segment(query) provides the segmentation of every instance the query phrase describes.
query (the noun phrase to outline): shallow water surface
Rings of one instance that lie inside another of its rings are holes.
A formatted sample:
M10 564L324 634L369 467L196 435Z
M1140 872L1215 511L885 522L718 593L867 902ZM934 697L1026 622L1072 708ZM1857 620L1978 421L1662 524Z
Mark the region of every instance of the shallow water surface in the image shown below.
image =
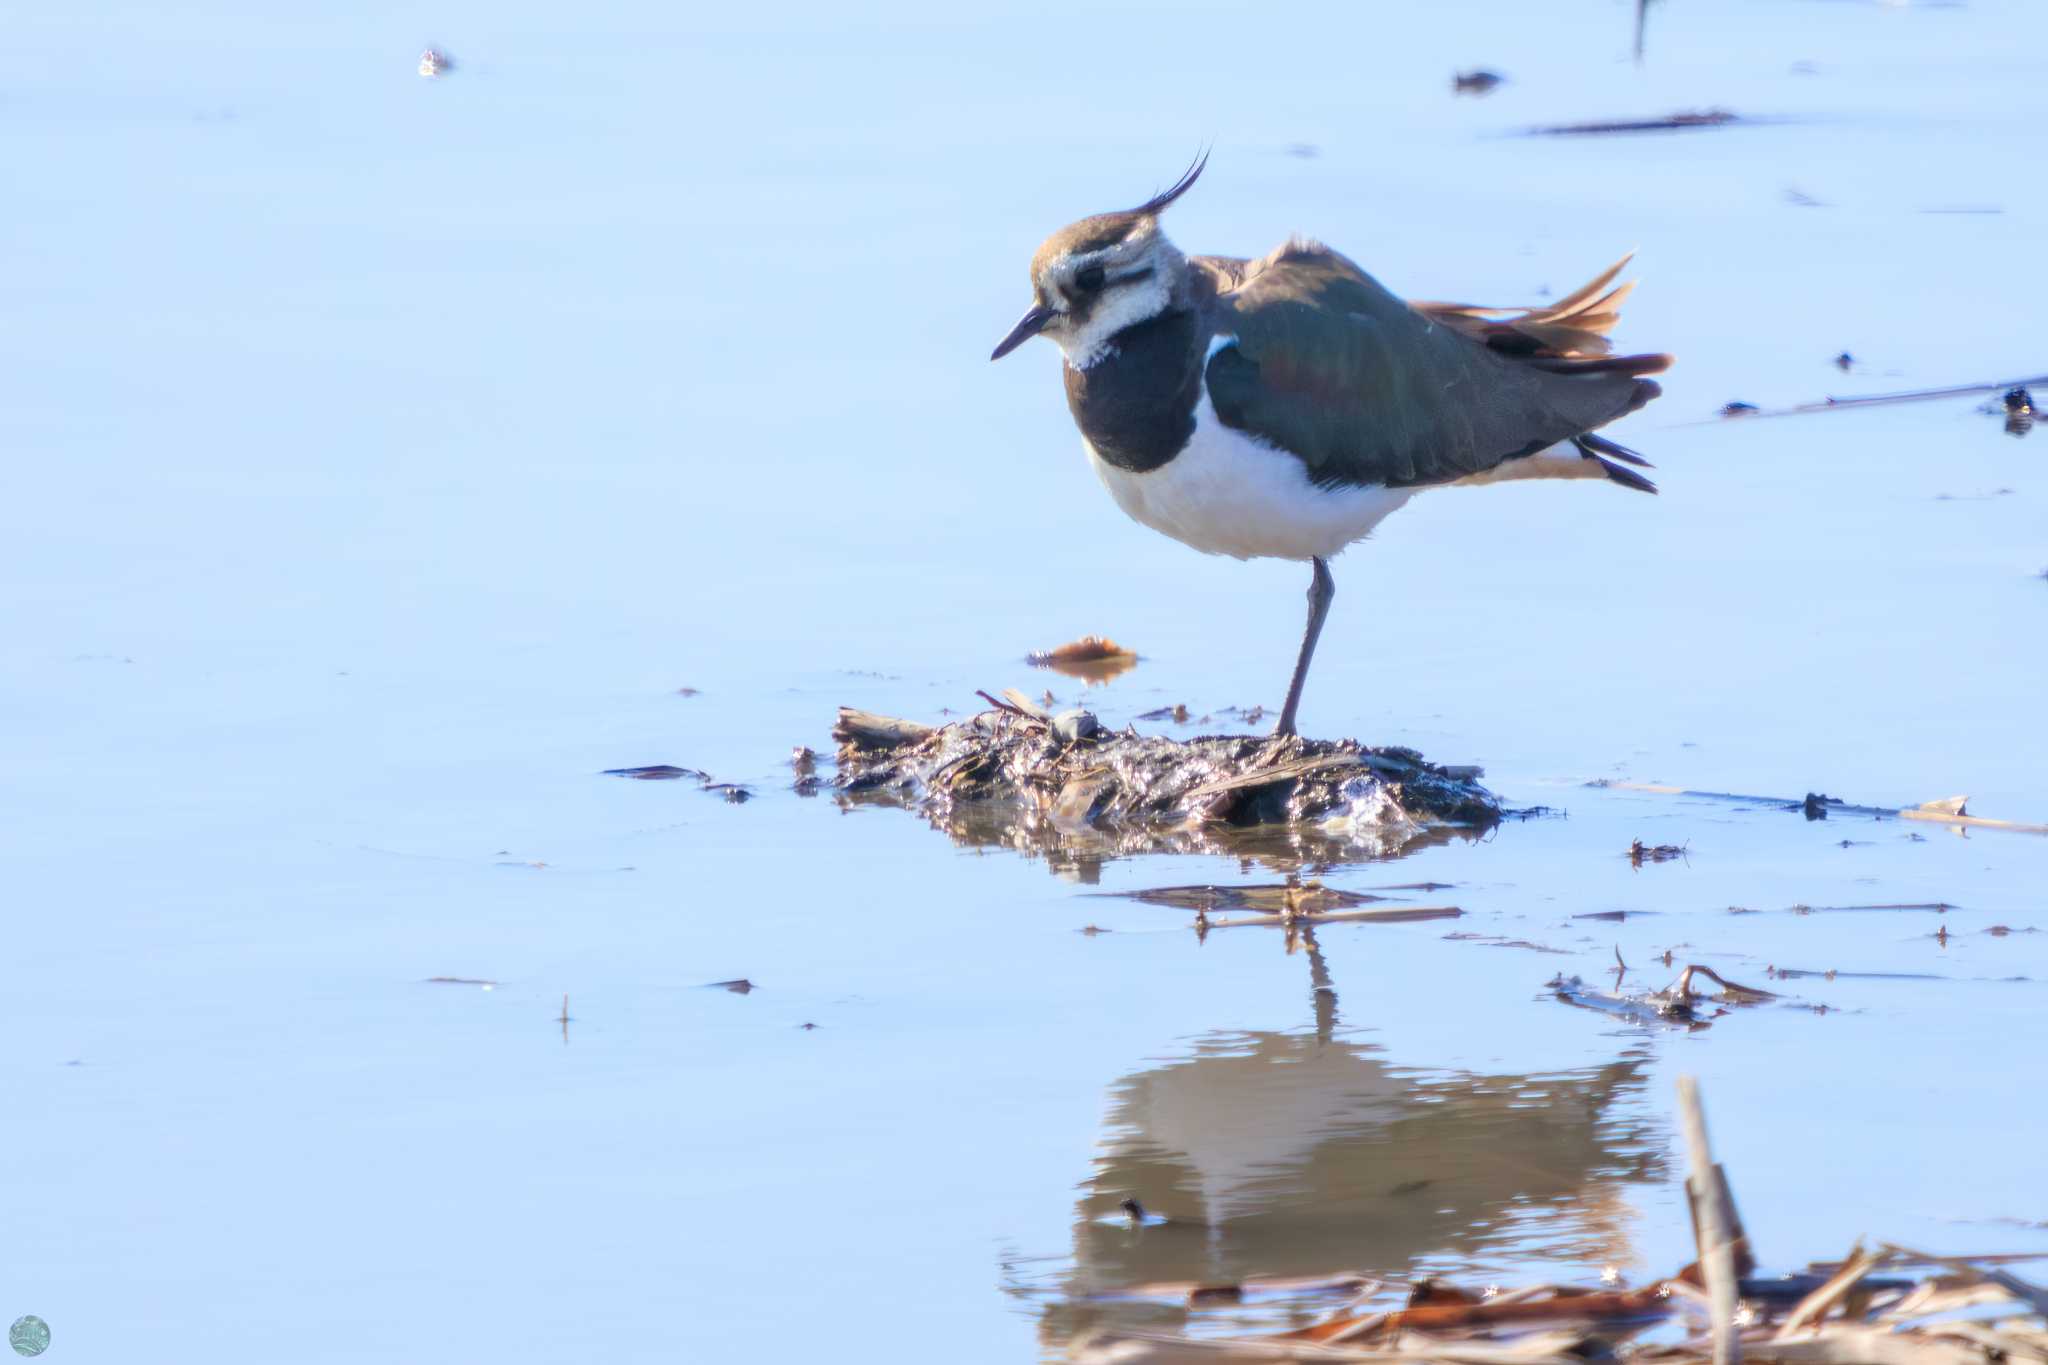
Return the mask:
M1323 1305L1134 1299L1145 1283L1339 1272L1500 1282L1665 1274L1691 1256L1670 1105L1675 1076L1695 1072L1754 1243L1772 1267L1838 1254L1859 1232L1950 1250L2048 1251L2038 1046L2048 981L2048 839L1586 786L1594 778L1898 806L1967 792L1980 815L2048 820L2037 690L2048 665L2048 432L2014 440L1971 399L1728 422L1717 411L2048 372L2033 287L2044 241L2039 18L2030 4L1656 4L1638 66L1628 4L1294 8L1318 42L1259 43L1240 9L571 10L469 3L300 15L227 1L193 8L31 6L0 53L0 158L10 195L0 405L11 486L0 508L0 819L12 970L4 1011L6 1196L0 1317L39 1313L64 1359L322 1359L1033 1358L1100 1322L1271 1327ZM1043 233L1163 184L1207 138L1215 156L1168 226L1186 248L1247 255L1311 231L1411 296L1532 303L1639 249L1620 343L1679 355L1662 400L1613 432L1657 461L1658 499L1582 483L1428 494L1344 558L1303 726L1480 765L1506 802L1553 812L1379 862L1289 855L1052 859L949 839L908 813L791 791L790 747L824 748L837 705L932 720L1009 685L1085 701L1112 725L1181 701L1197 716L1278 700L1301 621L1300 568L1205 559L1125 522L1087 474L1044 346L989 366ZM1188 911L1099 893L1289 877L1463 909L1458 920L1193 932ZM1547 982L1610 984L1651 988L1694 961L1782 997L1682 1031L1568 1007ZM1137 647L1138 668L1086 693L1021 656L1091 631ZM1530 126L1721 107L1755 121L1667 136L1529 137ZM601 771L657 762L750 786L751 801ZM1454 97L1451 73L1483 64L1509 77L1485 99ZM429 41L459 62L434 82L413 71ZM1634 867L1633 839L1686 853Z

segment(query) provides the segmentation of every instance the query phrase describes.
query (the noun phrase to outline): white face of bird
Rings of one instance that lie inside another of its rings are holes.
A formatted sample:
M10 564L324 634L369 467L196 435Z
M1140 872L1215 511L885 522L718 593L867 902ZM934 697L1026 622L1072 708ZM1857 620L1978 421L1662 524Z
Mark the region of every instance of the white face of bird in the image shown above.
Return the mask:
M1053 310L1041 332L1060 346L1069 363L1084 370L1108 352L1116 333L1166 312L1186 262L1158 227L1156 220L1146 218L1127 237L1100 248L1059 251L1034 271L1034 292L1041 306Z
M1049 236L1034 256L1031 269L1034 305L995 349L991 357L998 360L1034 335L1045 335L1059 344L1069 363L1083 370L1107 354L1117 332L1160 315L1171 306L1186 274L1186 260L1160 230L1159 213L1193 184L1203 165L1199 160L1172 188L1132 211L1093 216Z

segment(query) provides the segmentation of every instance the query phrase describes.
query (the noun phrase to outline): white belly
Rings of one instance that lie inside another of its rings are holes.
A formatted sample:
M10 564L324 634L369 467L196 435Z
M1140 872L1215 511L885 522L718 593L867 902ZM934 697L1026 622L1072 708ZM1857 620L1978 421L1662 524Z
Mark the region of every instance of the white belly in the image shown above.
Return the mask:
M1159 469L1133 473L1105 462L1085 441L1092 466L1121 509L1135 520L1206 553L1299 560L1331 556L1366 536L1386 517L1406 503L1414 490L1376 486L1320 488L1311 482L1300 459L1223 424L1204 391L1196 410L1196 428L1186 448Z

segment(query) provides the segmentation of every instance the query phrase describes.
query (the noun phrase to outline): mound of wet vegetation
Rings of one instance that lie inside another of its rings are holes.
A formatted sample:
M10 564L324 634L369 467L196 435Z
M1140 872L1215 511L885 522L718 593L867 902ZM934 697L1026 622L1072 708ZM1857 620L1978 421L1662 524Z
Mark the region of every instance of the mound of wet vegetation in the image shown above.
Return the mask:
M1233 837L1282 831L1319 842L1359 845L1367 852L1395 851L1448 830L1483 832L1502 819L1500 802L1478 782L1478 769L1437 766L1410 749L1295 737L1209 736L1184 740L1104 727L1085 710L1050 714L1017 694L977 714L939 727L843 708L833 733L839 745L835 786L849 798L900 805L918 811L962 841L1045 848L1065 843L1112 846L1115 852L1233 848Z

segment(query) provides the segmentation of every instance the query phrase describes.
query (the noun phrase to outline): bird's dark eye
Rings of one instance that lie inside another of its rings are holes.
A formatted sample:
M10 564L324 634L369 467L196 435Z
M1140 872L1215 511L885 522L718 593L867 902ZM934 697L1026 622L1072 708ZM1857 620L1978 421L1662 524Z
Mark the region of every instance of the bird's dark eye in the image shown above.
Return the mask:
M1100 266L1091 266L1079 271L1075 277L1075 286L1082 291L1092 293L1101 289L1105 282L1105 269Z

